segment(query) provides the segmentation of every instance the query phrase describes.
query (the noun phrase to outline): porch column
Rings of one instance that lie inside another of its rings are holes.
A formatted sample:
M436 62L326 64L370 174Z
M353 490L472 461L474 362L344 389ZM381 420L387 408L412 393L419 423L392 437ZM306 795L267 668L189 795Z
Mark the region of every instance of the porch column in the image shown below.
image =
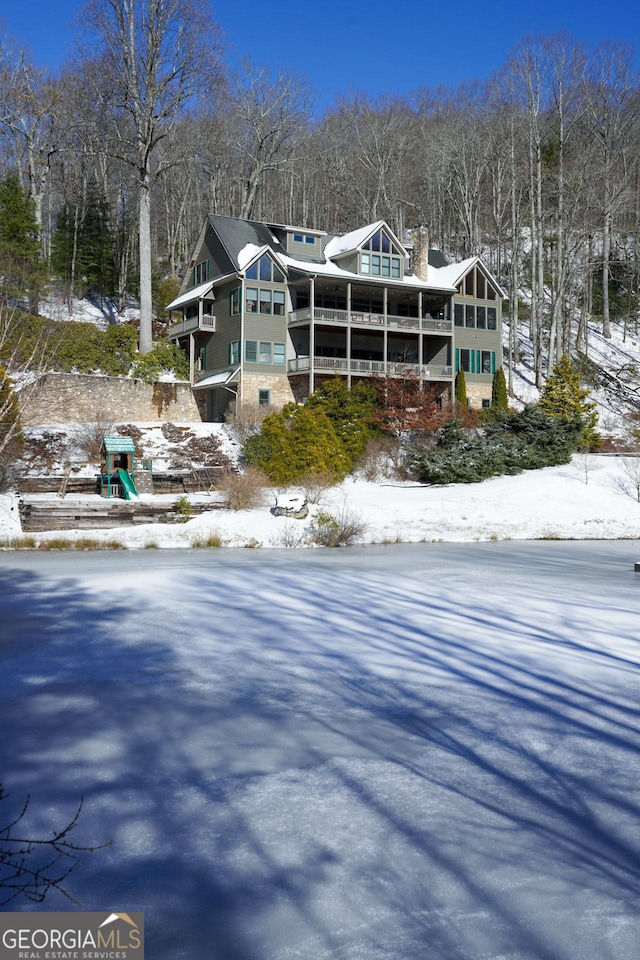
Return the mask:
M310 359L309 378L309 395L313 394L315 388L314 371L315 337L315 277L310 277L310 321L309 344Z
M347 327L346 331L347 377L347 384L350 389L352 385L351 362L351 340L352 336L351 323L351 303L352 285L350 281L347 284Z
M193 333L189 333L189 359L190 383L193 385L195 381L195 338Z

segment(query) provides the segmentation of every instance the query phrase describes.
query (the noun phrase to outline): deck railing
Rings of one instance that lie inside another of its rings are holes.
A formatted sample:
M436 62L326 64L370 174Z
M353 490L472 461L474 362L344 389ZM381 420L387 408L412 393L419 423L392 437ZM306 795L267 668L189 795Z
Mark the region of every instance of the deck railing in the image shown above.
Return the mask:
M344 375L349 373L362 376L385 375L397 377L406 376L412 376L435 380L452 378L452 369L451 365L409 363L394 361L386 361L353 359L325 357L315 357L313 362L314 370L318 372L334 372L338 375ZM309 357L298 357L288 362L288 373L292 374L309 372L311 362Z
M349 324L372 327L380 329L385 327L385 314L356 311L350 311L336 308L314 307L314 318L316 322L345 325ZM421 332L452 333L453 325L451 319L443 319L427 316L422 318L412 317L403 317L392 314L386 314L386 328L393 329ZM311 322L311 308L307 307L288 314L288 325Z
M209 332L215 332L216 323L216 319L215 315L209 314L204 314L201 319L194 317L181 320L171 324L169 330L169 336L182 335L200 330L206 330Z

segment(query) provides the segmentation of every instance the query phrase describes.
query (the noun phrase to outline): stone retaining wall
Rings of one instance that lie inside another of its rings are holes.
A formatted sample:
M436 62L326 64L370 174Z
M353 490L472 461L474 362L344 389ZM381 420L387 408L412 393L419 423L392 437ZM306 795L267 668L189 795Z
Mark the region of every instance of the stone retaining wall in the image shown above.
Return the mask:
M188 383L162 383L149 384L143 381L97 375L46 373L36 383L23 387L19 394L22 421L25 426L35 426L43 424L99 422L109 423L134 422L185 422L205 420L204 398L196 397Z

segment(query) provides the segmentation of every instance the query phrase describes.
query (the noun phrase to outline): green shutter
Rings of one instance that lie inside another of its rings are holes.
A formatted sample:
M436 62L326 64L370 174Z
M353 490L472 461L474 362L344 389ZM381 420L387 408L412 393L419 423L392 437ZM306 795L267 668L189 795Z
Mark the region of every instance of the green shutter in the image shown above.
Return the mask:
M492 351L491 354L491 370L492 374L495 374L496 370L496 355L494 351Z
M459 348L456 348L455 353L455 370L456 374L459 371L460 367L460 352Z
M477 349L476 354L476 370L477 374L482 372L481 357L481 351Z

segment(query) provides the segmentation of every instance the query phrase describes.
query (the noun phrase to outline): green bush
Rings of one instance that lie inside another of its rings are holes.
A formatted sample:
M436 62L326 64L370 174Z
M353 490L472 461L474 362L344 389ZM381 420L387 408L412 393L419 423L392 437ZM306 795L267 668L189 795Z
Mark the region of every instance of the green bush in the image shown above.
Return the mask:
M413 453L409 459L409 471L421 482L433 484L466 483L479 482L496 475L514 475L530 469L536 469L569 462L571 456L579 447L579 440L583 426L582 421L547 417L536 406L529 406L519 413L508 413L485 426L484 433L465 433L454 420L444 428L434 450L428 453Z
M602 439L596 428L598 420L595 403L589 400L590 391L582 388L580 372L574 367L567 356L563 355L550 373L542 390L538 405L539 409L550 418L560 418L580 421L582 426L579 443L580 446L589 450L595 450L601 445Z
M313 410L320 410L329 418L353 463L364 454L369 440L374 432L369 423L377 402L377 391L373 385L360 382L350 389L344 380L336 378L322 384L307 400L306 407Z
M348 474L352 465L351 457L329 417L320 409L307 406L299 407L289 403L282 412L271 415L263 421L261 433L248 438L242 451L247 463L258 467L265 472L272 484L285 487L298 481L303 475L314 472L341 479Z
M189 362L183 351L175 344L167 340L160 340L148 354L139 358L134 364L133 375L137 378L150 383L157 382L163 374L173 373L177 380L189 380Z

